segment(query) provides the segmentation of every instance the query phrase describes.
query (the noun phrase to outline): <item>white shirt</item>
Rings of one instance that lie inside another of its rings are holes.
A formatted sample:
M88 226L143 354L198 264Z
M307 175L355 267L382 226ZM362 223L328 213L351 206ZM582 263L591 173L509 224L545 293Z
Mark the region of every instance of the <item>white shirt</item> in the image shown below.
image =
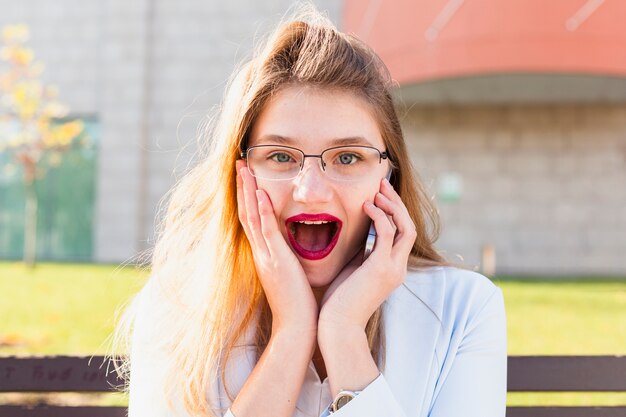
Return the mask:
M504 417L506 406L507 356L505 308L502 291L486 277L478 273L451 267L433 267L417 272L409 270L405 283L394 291L384 303L384 322L386 346L386 366L383 372L356 397L332 416L341 417ZM155 370L131 354L131 379L128 417L145 416L157 417L170 415L154 399L149 388ZM328 378L321 382L312 361L310 361L293 417L325 417L329 415L328 407L332 401ZM231 393L236 396L254 367L255 349L249 348L230 362L225 371ZM235 417L230 409L231 404L220 382L218 392L209 393L211 398L217 398L225 417ZM182 411L175 416L188 417Z

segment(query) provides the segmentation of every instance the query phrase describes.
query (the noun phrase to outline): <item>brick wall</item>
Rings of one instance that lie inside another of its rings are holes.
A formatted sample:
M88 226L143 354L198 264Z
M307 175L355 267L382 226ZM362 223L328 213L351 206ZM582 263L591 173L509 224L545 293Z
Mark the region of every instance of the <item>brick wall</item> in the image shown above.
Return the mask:
M225 83L236 64L247 55L256 33L261 33L281 16L293 2L286 0L263 2L251 0L231 2L184 0L153 0L90 2L74 0L16 2L8 0L0 0L0 27L10 24L27 23L31 30L29 45L46 65L44 81L58 85L61 92L60 99L69 105L75 114L95 115L100 121L102 129L99 157L95 221L95 261L116 262L136 259L135 255L153 244L153 229L159 201L187 166L195 153L198 130L205 122L209 113L220 101ZM338 24L340 19L341 2L320 0L314 2Z
M89 2L74 0L16 2L0 0L0 26L24 21L32 30L30 45L46 64L45 80L59 85L61 97L78 114L97 115L102 125L97 193L95 261L116 262L127 260L153 243L153 229L159 201L184 170L196 152L198 131L221 98L225 82L236 64L249 53L255 33L260 33L283 14L290 2L286 0L267 2L254 1L220 2L156 0ZM626 109L623 105L563 105L453 106L412 107L411 111L402 111L404 128L415 165L434 195L444 173L458 173L463 181L462 197L455 203L435 198L443 220L442 236L436 245L454 260L461 256L469 266L479 266L481 246L489 242L496 247L498 273L590 274L594 273L625 274L626 258L621 253L626 247ZM341 15L341 2L322 0L316 2L338 23Z
M497 272L513 274L594 274L623 275L626 270L626 258L623 253L626 245L626 105L514 105L502 106L414 107L403 116L403 126L416 167L433 195L437 196L439 181L447 172L461 175L463 186L461 198L454 203L435 198L443 223L442 234L437 245L451 259L458 261L462 258L468 266L479 266L482 246L489 243L496 247Z

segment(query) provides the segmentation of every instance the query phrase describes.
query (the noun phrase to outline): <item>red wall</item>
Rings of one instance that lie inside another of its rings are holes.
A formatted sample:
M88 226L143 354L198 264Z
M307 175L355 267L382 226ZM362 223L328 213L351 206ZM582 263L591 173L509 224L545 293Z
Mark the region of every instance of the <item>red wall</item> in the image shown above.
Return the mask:
M567 73L626 76L626 0L386 0L345 0L342 26L344 31L353 33L373 47L391 70L393 78L403 84L441 78L499 73ZM434 39L428 40L425 35L445 6L461 4ZM574 30L568 30L565 23L585 6L600 5Z

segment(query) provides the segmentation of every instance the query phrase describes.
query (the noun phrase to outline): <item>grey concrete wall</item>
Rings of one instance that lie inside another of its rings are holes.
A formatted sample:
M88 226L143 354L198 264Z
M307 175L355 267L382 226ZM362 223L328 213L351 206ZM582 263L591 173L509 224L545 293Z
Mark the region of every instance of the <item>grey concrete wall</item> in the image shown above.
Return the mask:
M41 61L46 65L42 78L46 83L52 83L58 86L60 91L60 99L74 110L90 114L99 112L99 90L98 86L100 75L99 47L102 37L100 19L103 7L100 2L73 0L63 0L56 2L41 0L20 1L0 0L0 28L11 24L26 23L30 29L30 39L27 45L34 50L36 59Z
M415 164L436 201L443 221L443 231L437 245L451 259L457 261L463 259L468 266L479 267L482 246L489 243L496 247L497 272L507 274L592 274L623 275L626 268L626 105L587 105L495 106L464 106L414 107L403 116L403 126ZM438 194L441 179L447 172L461 175L463 187L460 199L454 202L443 201Z
M120 262L153 245L153 229L159 201L182 172L196 152L197 129L221 98L224 84L237 62L249 52L255 33L261 33L281 16L291 3L287 0L264 2L249 0L233 2L155 0L88 2L74 0L13 2L0 0L0 25L26 22L32 31L30 45L47 67L43 80L59 85L62 99L78 114L97 115L102 125L97 191L95 261ZM622 274L626 273L626 213L626 107L622 105L555 105L414 106L402 119L414 162L434 196L443 219L443 232L437 246L453 260L462 257L469 266L479 266L481 245L492 243L496 248L498 273L591 274L595 273ZM463 181L462 197L456 202L446 202L436 196L444 174L457 173ZM322 0L316 2L338 24L341 19L341 2Z
M294 2L287 0L263 1L246 0L231 2L188 0L153 0L90 2L74 0L16 2L0 0L0 26L24 22L32 29L29 45L47 66L43 81L58 85L62 100L78 115L94 115L99 118L102 128L99 157L95 221L95 261L114 262L132 260L135 255L153 244L153 229L159 201L184 170L196 151L197 132L209 113L220 101L225 83L236 64L247 55L255 37L278 20ZM320 0L315 2L321 10L326 10L333 21L340 24L341 2Z
M110 0L103 3L100 21L101 33L99 45L99 56L100 75L98 82L100 103L99 114L102 125L102 138L100 147L95 220L95 261L114 262L126 260L141 248L141 242L145 241L139 221L144 218L145 189L147 182L145 167L147 163L145 126L147 115L146 97L151 88L145 77L151 45L149 37L149 16L151 4L149 0L138 0L131 2L119 0Z
M147 194L147 207L142 223L143 235L151 236L159 202L164 193L179 177L196 151L199 127L206 123L208 114L214 114L215 107L221 100L225 83L235 67L243 58L248 57L254 41L277 21L294 2L288 0L219 2L158 0L154 3L153 26L153 45L151 61L148 135L150 139L147 146L149 188ZM340 24L341 2L326 0L315 1L320 10L326 10L329 16L336 24Z

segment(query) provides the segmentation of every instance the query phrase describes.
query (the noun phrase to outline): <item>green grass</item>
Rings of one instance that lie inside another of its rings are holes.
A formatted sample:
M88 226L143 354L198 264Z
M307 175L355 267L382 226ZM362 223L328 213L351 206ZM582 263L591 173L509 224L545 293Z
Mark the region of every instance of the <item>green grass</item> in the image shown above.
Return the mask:
M132 267L118 269L112 266L64 264L40 264L31 270L18 263L0 263L0 355L53 354L108 354L108 337L113 331L115 314L141 286L148 272Z
M115 315L141 286L147 276L147 271L131 267L117 269L113 266L62 264L39 264L33 271L18 263L0 263L0 346L3 340L7 345L0 347L0 356L42 354L108 354ZM507 319L508 355L626 355L626 278L619 280L599 279L550 281L536 278L525 280L501 277L493 280L504 292ZM545 405L626 405L626 393L509 393L506 400L509 406L538 404ZM99 396L101 402L112 404L125 404L125 396Z
M614 280L577 280L541 281L535 279L530 281L494 279L495 283L503 290L507 319L508 355L626 355L626 278L620 281Z
M509 277L493 280L503 290L507 319L508 355L626 355L626 279L602 278L543 280L538 277L521 280ZM528 406L532 405L555 406L611 406L626 405L626 393L567 392L561 393L536 393L508 392L507 397L507 406Z

